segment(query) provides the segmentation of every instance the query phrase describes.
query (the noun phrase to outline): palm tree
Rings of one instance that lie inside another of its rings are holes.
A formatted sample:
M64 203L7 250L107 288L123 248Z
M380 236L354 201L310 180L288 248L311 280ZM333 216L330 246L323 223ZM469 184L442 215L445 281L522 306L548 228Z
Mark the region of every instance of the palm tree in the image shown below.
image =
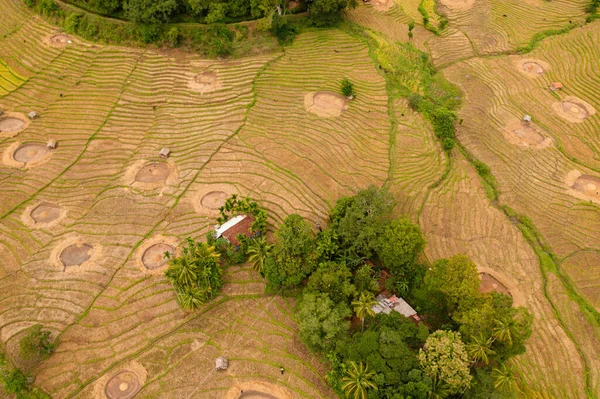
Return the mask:
M171 258L169 261L169 267L166 273L166 275L176 287L194 287L198 278L198 273L199 271L196 262L194 262L193 256L189 253L183 253L181 257Z
M364 320L366 316L375 316L375 311L371 308L379 303L374 297L372 293L364 292L360 294L358 301L353 301L352 303L356 316L360 318L362 323L362 327L361 331L364 331Z
M189 289L184 289L177 292L177 299L181 307L185 309L192 310L198 309L205 301L206 296L206 292L204 290L191 288Z
M491 336L486 340L481 333L479 338L472 337L473 341L467 345L466 349L469 354L473 360L473 365L479 361L482 361L486 366L489 362L489 355L492 355L496 353L490 348L494 340Z
M428 398L431 399L442 399L446 398L449 394L450 390L447 384L442 381L441 381L434 377L432 389L429 391Z
M247 252L249 256L248 260L252 265L253 269L260 273L262 275L265 262L273 246L267 242L266 238L264 236L260 238L252 241L248 248Z
M492 336L499 341L505 343L512 345L512 329L514 326L514 320L509 316L499 320L495 320L495 326L492 330Z
M376 390L379 388L371 381L375 374L374 372L369 372L368 367L361 363L357 364L354 362L350 362L350 367L347 371L346 376L342 378L343 385L342 388L348 398L359 399L367 399L367 390L370 388Z
M514 371L512 367L504 363L498 368L493 369L492 373L494 380L494 387L499 390L510 391L517 388L516 383L514 376Z

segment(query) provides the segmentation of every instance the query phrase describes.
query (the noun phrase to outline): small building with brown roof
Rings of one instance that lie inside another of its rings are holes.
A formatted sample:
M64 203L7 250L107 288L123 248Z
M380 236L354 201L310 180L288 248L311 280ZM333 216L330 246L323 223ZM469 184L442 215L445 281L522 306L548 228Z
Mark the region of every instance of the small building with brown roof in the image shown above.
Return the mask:
M549 87L550 90L553 91L561 90L563 88L563 84L560 82L553 82Z
M240 233L248 238L252 236L252 232L251 227L255 220L251 215L238 215L219 226L215 228L216 233L215 237L218 238L222 237L230 243L231 243L233 247L238 247L240 243L237 237Z

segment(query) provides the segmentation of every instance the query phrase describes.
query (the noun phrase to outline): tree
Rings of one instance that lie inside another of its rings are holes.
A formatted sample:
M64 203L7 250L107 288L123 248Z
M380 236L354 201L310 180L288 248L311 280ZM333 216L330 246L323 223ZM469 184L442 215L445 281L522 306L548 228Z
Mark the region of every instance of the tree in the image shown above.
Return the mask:
M348 98L353 97L354 97L354 86L350 81L349 79L345 78L344 78L341 83L341 91L344 96Z
M26 330L25 336L21 340L19 343L20 353L20 357L26 360L31 360L36 359L43 360L50 356L57 345L51 341L51 332L43 329L42 324L36 324Z
M486 339L482 334L478 337L473 337L471 342L466 347L468 353L475 363L480 361L487 365L489 362L489 356L496 353L490 348L493 342L493 338L489 337Z
M339 239L341 248L355 254L359 257L370 258L375 252L379 238L386 223L390 221L395 203L393 197L385 188L370 187L360 191L354 196L339 199L331 213L331 229L335 231Z
M378 303L372 293L368 292L362 292L358 300L352 302L353 307L355 314L361 319L362 329L360 330L364 331L364 321L365 317L369 316L374 317L375 313L372 307L378 304Z
M183 308L192 310L198 308L205 300L210 299L219 291L222 286L222 272L218 262L219 254L215 252L215 247L202 242L195 242L190 238L186 238L186 245L182 249L182 254L178 257L174 257L169 253L164 254L168 260L169 267L164 274L174 287L176 291L179 304Z
M378 244L377 253L382 262L390 271L392 275L401 276L407 275L414 271L413 267L417 254L423 250L425 243L420 230L418 226L411 223L404 218L400 218L391 222L384 227L382 233L379 237Z
M273 255L266 260L264 267L265 276L269 282L275 286L295 286L299 284L316 269L318 255L315 247L315 238L310 226L300 215L292 214L286 218L275 234L275 243L273 249Z
M323 351L331 347L335 341L335 339L349 329L349 324L345 319L350 315L350 311L345 304L336 304L325 294L320 294L308 293L303 295L298 306L297 315L298 321L299 335L302 341L313 351Z
M308 10L310 14L311 21L317 26L325 26L334 24L339 21L341 11L346 8L354 8L357 4L357 0L307 0Z
M476 266L466 255L457 255L447 259L441 259L435 262L432 267L425 276L424 285L429 292L440 292L443 296L450 314L458 311L473 308L477 299L481 296L479 289L480 281Z
M125 0L123 7L127 18L134 22L146 24L154 24L167 22L177 6L177 0Z
M247 253L249 255L248 260L252 265L253 269L263 275L263 269L266 261L274 245L269 244L265 236L264 236L254 240L250 243Z
M514 391L517 387L516 382L514 376L514 370L509 364L504 363L498 368L494 368L492 373L494 377L494 387L499 390L504 391Z
M453 395L465 390L470 384L472 377L469 372L469 360L465 345L461 339L460 333L451 331L438 330L429 336L423 349L419 350L419 361L423 370L435 381L447 385L448 389L448 394Z
M514 320L510 317L503 317L505 318L495 320L495 326L492 330L493 337L501 342L506 343L510 345L512 344L512 332L515 325Z
M315 272L309 277L306 290L327 294L335 303L347 303L350 297L356 295L357 290L351 281L352 274L345 264L340 264L332 262L326 262L319 265Z
M378 390L377 385L372 380L375 374L374 372L369 372L368 367L362 363L350 362L350 366L347 371L347 375L341 380L344 384L342 388L348 398L361 399L368 399L367 390L370 389Z

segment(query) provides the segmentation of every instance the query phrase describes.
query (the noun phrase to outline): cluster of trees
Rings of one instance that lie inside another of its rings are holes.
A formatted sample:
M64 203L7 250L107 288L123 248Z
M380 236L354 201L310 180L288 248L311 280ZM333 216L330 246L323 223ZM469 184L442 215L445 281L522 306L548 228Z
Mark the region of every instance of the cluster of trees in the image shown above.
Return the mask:
M206 301L211 299L216 295L223 285L222 278L222 271L219 262L219 253L215 252L215 247L203 242L196 242L190 238L186 238L186 245L182 247L181 255L176 257L166 251L165 256L168 260L168 270L164 273L173 286L177 294L177 301L182 308L191 310L199 308Z
M394 201L390 193L383 189L370 187L350 197L340 198L331 212L327 229L316 229L299 215L288 215L274 235L274 243L270 244L264 237L250 244L248 250L255 268L266 278L269 287L274 290L299 287L303 290L298 301L297 313L300 338L310 350L321 354L329 360L332 369L327 376L331 385L341 397L387 399L410 398L445 398L461 396L467 398L512 397L516 381L508 362L510 358L525 351L525 342L531 333L532 317L526 309L512 307L512 298L498 293L480 294L478 270L468 257L461 255L437 261L428 268L417 261L425 243L419 228L406 219L393 217ZM397 312L375 315L372 306L377 303L373 295L379 290L379 271L385 267L392 276L385 282L388 290L405 298L414 306L425 321L417 325Z
M6 357L0 351L0 394L14 395L18 399L49 399L49 396L32 385L34 379L17 367L12 366ZM19 342L19 357L22 362L29 366L29 368L46 359L54 352L57 344L52 338L51 331L45 330L41 324L36 324L26 330L23 336ZM23 369L27 370L28 366Z
M269 20L278 9L287 11L289 0L89 0L86 6L105 14L120 16L137 23L152 24L171 22L175 20L198 20L207 24L265 18ZM356 0L303 0L297 11L308 10L314 23L321 26L335 23L339 18L340 13L344 8L356 6Z

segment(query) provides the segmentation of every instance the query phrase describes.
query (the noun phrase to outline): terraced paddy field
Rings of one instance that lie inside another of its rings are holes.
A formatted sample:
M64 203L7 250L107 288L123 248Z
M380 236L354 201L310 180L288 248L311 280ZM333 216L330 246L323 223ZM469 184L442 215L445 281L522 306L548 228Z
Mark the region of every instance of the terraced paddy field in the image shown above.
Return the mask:
M599 397L600 391L600 334L597 315L600 308L600 201L599 94L600 21L545 40L531 54L477 57L526 45L536 33L584 19L584 1L523 2L441 2L451 24L438 37L417 25L412 43L432 56L444 75L462 89L465 98L457 137L468 153L489 165L498 183L499 199L491 201L474 168L461 151L443 152L430 124L404 100L390 99L385 74L374 64L365 38L341 29L305 31L284 51L233 60L205 60L191 53L101 45L66 37L15 0L0 0L0 63L0 106L6 113L0 120L0 258L0 347L15 359L23 329L40 322L61 339L56 354L33 370L37 385L55 397L227 398L236 389L294 398L332 398L324 377L326 369L297 339L293 300L264 294L264 282L246 266L227 268L223 294L200 311L189 315L178 308L173 291L163 277L164 263L157 254L174 250L186 236L200 238L213 226L218 207L233 192L251 196L268 210L272 226L294 211L320 224L336 199L371 184L388 186L398 202L397 211L419 223L428 240L425 255L430 260L467 252L482 271L500 281L517 302L534 312L534 332L525 355L516 360L520 374L530 386L559 398ZM417 1L372 2L346 14L348 20L398 41L408 42L408 21L420 22ZM350 101L337 95L342 76L354 82L358 97ZM529 218L539 233L534 243L519 227L515 213ZM223 354L231 360L227 372L214 372L214 359ZM549 262L536 251L540 245L554 255L557 262ZM547 87L556 80L564 83L563 91L551 92ZM163 146L172 150L169 160L158 158ZM534 21L521 30L516 24L529 16ZM25 116L33 110L41 116L33 121ZM55 149L45 146L51 139L58 141ZM522 122L524 114L532 115L532 122ZM505 204L517 212L507 216Z

